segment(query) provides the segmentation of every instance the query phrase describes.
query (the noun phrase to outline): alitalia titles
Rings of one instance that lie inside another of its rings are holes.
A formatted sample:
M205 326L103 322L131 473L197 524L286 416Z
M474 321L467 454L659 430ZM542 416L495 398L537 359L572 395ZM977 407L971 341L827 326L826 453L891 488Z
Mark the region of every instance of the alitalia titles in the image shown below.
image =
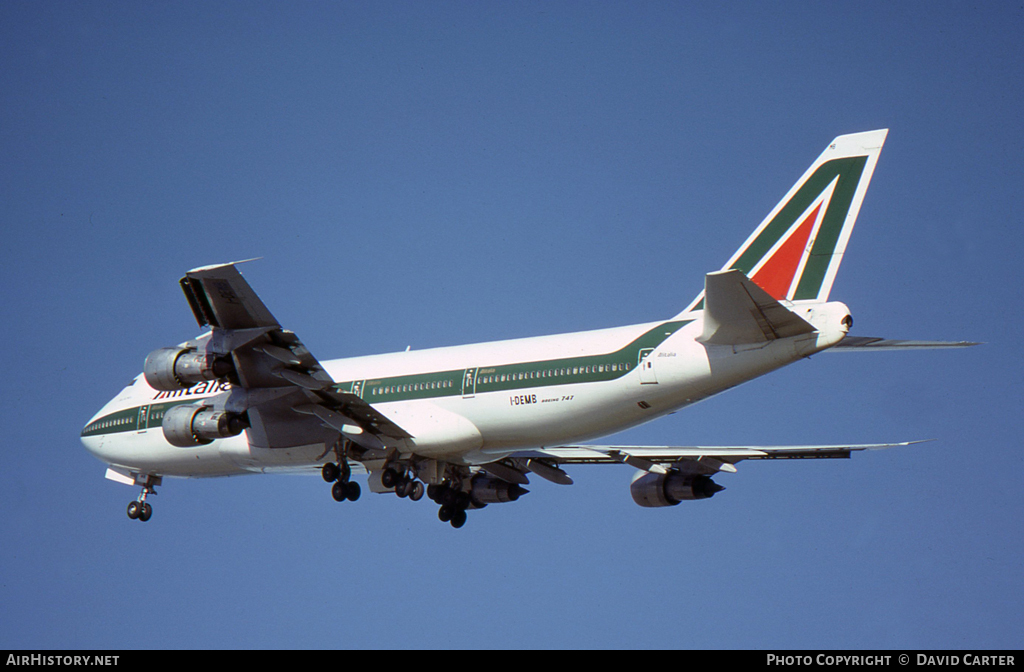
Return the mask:
M227 381L214 380L201 382L189 388L185 389L170 391L159 391L153 398L153 400L159 400L201 395L208 395L228 391L231 387L230 383Z

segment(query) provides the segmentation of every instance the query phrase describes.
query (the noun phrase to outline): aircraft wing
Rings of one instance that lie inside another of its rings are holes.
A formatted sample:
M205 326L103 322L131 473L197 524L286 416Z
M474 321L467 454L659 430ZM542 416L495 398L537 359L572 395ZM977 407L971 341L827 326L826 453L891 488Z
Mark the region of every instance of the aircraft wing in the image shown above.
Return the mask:
M907 446L924 441L910 441L897 443L866 444L762 446L641 446L573 445L547 447L517 452L510 457L514 465L534 471L544 478L543 468L569 464L626 464L649 472L665 474L670 470L711 474L720 471L736 472L735 463L749 459L794 459L849 458L852 452ZM541 470L531 468L538 462L543 465Z
M826 351L834 352L913 350L934 349L969 347L980 344L976 342L957 341L894 340L875 337L865 337L847 336L844 340Z
M381 448L389 440L411 438L409 434L352 392L339 390L328 373L292 331L284 330L235 267L234 263L202 267L187 272L180 283L199 326L211 326L209 339L197 339L194 346L215 357L230 358L232 391L227 401L227 410L245 411L249 420L248 437L251 444L268 448L280 448L335 440L341 431L365 448Z

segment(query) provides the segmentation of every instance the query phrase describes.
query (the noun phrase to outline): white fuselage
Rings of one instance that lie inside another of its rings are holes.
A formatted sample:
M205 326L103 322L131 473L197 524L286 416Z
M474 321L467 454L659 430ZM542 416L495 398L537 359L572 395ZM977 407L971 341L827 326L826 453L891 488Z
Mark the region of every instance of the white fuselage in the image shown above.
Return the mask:
M340 388L358 395L414 437L396 446L402 454L466 465L489 463L517 450L585 441L652 420L837 344L847 331L834 316L847 314L846 307L838 303L816 303L799 306L818 332L743 346L706 345L698 341L703 329L702 312L685 313L669 321L566 334L326 361L321 363ZM178 393L157 392L140 376L90 420L82 434L83 443L97 458L116 468L137 473L192 477L315 468L329 458L324 444L267 449L251 446L246 434L190 448L173 447L165 439L159 422L168 407L182 403L194 403L224 392L224 386L205 382Z

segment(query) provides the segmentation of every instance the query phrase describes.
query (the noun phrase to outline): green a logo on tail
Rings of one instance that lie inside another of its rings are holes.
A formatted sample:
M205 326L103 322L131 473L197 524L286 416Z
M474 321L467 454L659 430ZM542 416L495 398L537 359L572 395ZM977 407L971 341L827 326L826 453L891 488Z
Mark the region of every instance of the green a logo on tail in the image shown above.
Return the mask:
M776 300L827 300L832 285L887 133L886 129L837 137L798 181L721 270L739 270ZM703 309L703 293L684 312Z

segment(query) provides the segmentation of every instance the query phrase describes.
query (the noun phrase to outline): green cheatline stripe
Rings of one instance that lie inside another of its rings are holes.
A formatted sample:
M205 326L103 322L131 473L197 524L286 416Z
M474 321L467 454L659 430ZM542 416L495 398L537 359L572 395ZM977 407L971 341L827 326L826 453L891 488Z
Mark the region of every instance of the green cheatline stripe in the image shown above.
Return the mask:
M371 403L504 391L569 384L609 381L624 376L637 365L642 350L654 348L692 320L661 323L617 351L602 354L483 367L405 376L344 382L337 386L345 392L358 392L363 399Z
M168 410L175 406L192 403L198 399L191 398L187 399L177 399L173 401L148 404L120 410L102 417L87 425L81 432L82 437L130 432L162 426L162 419ZM140 412L142 408L146 408L145 413Z
M469 369L462 369L405 376L337 383L336 388L342 391L355 393L370 403L454 396L562 385L608 381L623 377L638 364L642 351L655 348L692 320L681 320L659 324L619 350L610 353ZM100 418L86 426L81 433L83 437L127 432L162 426L162 419L167 410L175 406L199 401L194 397L149 404L140 427L140 407L124 409ZM467 371L471 377L465 390Z
M822 168L833 163L840 164L836 168L839 178L833 194L794 295L794 300L813 299L817 297L848 214L868 157L862 156L835 160L826 164ZM827 184L833 179L826 176Z
M848 213L867 160L868 156L856 156L831 160L821 165L808 179L747 248L730 268L741 271L749 277L752 270L791 227L796 223L797 219L838 175L838 181L794 295L794 300L814 299L819 292ZM695 306L694 310L702 310L705 303L703 299Z

